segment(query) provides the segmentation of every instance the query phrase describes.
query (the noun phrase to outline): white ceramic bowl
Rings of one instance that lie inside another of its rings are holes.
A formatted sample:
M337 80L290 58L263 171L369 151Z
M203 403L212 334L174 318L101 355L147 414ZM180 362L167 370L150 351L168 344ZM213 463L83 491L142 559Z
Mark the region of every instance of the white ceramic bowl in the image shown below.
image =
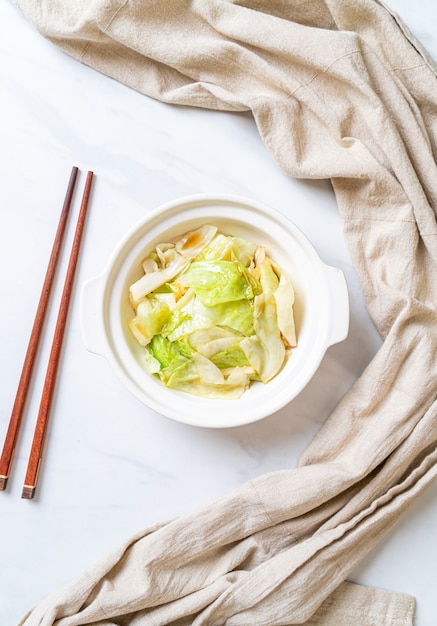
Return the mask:
M268 206L242 198L228 195L202 195L183 198L166 204L149 213L133 227L119 243L102 274L84 283L81 295L81 324L83 337L87 349L106 358L126 387L140 400L156 412L178 421L197 426L217 428L230 427L257 421L277 411L298 395L315 373L328 347L347 338L349 322L349 304L346 284L342 271L323 263L311 244L298 228L289 220ZM128 296L128 286L141 275L141 260L156 244L208 223L215 225L223 233L242 237L265 245L270 255L287 274L292 282L296 294L295 311L298 344L280 373L267 384L256 382L238 400L222 400L199 398L183 392L168 389L143 369L140 358L141 348L130 333L126 323L133 313Z

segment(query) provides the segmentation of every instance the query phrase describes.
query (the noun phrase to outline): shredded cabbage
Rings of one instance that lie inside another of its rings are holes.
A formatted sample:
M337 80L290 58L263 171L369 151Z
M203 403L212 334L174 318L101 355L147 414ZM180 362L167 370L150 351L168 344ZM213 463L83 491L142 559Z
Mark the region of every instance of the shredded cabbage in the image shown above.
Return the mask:
M229 399L239 398L254 381L268 382L281 370L292 348L296 346L296 334L293 314L294 292L291 282L281 269L268 256L265 247L243 239L219 233L215 226L205 225L197 229L183 234L175 240L157 245L140 264L144 274L130 286L129 297L136 314L127 322L130 330L145 352L142 361L146 370L159 378L166 387L203 397Z

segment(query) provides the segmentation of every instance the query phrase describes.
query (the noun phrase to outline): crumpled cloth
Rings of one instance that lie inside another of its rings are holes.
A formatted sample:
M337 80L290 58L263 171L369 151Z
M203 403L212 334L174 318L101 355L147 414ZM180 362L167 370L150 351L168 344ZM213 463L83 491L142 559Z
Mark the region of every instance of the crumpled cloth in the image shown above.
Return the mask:
M203 509L143 531L76 582L50 595L23 618L22 625L177 626L274 626L296 624L349 626L412 625L415 600L408 596L364 588L345 582L350 572L384 536L437 474L437 270L437 168L437 86L435 65L399 19L379 0L128 0L17 0L17 4L43 35L77 59L151 97L171 103L233 111L251 110L267 148L290 177L331 178L344 226L345 238L361 283L369 312L384 342L380 350L326 422L295 467L260 476Z

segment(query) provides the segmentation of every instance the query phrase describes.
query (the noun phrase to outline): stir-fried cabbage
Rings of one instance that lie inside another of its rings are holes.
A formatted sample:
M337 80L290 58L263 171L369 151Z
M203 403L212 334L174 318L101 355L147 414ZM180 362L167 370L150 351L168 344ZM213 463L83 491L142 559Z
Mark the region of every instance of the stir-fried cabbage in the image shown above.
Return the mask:
M203 397L229 399L240 397L253 381L268 382L281 370L291 349L297 344L293 312L294 290L288 278L268 256L264 247L243 239L218 232L216 226L206 225L182 235L174 241L158 244L142 262L143 276L130 286L129 297L136 314L128 323L133 335L145 351L143 362L149 373L159 377L165 386Z

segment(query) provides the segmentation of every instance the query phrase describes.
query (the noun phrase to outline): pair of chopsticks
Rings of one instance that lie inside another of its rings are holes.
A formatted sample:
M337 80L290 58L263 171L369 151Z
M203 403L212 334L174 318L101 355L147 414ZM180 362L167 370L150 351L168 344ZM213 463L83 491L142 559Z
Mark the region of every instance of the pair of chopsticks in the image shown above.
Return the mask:
M63 289L41 399L21 497L29 500L34 497L53 395L73 284L87 211L93 176L91 170L87 175ZM21 374L0 460L0 492L6 488L30 382L55 275L79 169L73 166L67 189L39 301Z

